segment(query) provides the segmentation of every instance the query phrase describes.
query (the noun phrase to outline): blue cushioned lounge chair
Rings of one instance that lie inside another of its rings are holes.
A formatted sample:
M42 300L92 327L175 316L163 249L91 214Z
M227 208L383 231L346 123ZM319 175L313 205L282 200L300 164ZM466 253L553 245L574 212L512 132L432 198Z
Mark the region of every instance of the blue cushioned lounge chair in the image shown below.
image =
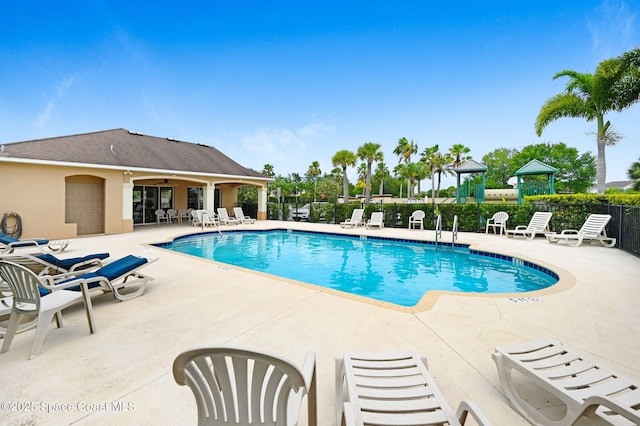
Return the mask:
M36 248L43 252L45 248L49 249L51 252L56 253L63 251L68 245L70 241L50 241L42 238L24 239L20 240L3 233L0 233L0 253L12 253L17 248Z
M92 268L96 269L103 266L103 260L109 257L109 253L96 253L81 257L77 257L61 259L51 254L47 253L39 254L35 255L23 253L13 253L6 255L0 255L0 259L10 261L26 267L31 270L39 276L50 275L57 275L69 272L80 271L85 271Z
M78 271L46 278L54 285L64 284L68 289L79 291L81 282L85 282L89 289L98 288L105 292L112 292L115 298L119 300L128 300L136 297L140 295L145 291L147 283L154 279L137 271L147 265L157 260L157 257L147 257L141 256L129 255L116 260L94 271L79 274ZM78 281L78 286L67 287L74 281Z

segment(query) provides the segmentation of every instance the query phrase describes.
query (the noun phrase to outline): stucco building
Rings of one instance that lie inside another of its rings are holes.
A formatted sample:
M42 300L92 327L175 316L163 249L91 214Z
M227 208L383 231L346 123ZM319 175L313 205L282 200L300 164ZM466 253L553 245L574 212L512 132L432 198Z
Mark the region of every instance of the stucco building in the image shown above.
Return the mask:
M156 223L155 211L159 209L202 208L209 210L219 207L235 207L237 198L237 189L241 186L252 185L258 188L258 219L266 219L267 185L271 178L241 165L211 146L146 135L121 129L4 144L0 148L0 213L15 212L21 216L24 237L66 238L94 234L114 234L132 232L135 226Z

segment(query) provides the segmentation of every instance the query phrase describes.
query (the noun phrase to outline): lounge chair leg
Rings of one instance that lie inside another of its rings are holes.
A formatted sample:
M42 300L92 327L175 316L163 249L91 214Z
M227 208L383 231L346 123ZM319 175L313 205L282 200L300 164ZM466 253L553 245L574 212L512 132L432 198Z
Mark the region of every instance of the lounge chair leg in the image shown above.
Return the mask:
M10 318L6 333L4 336L4 339L2 347L0 350L0 353L4 353L8 351L19 326L25 316L24 314L12 312Z
M336 420L338 425L342 425L343 415L343 386L344 364L344 359L340 357L335 359L335 393L337 401L336 406Z

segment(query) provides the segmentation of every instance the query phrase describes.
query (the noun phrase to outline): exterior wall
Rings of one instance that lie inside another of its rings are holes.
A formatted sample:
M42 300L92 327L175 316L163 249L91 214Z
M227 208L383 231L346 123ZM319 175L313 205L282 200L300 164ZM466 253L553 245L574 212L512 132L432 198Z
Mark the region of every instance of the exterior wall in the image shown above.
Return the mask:
M231 214L231 208L236 207L237 197L237 190L238 186L234 185L224 184L220 185L221 191L221 206L215 206L218 207L223 207L227 209Z
M105 233L110 234L126 232L122 218L122 172L107 170L1 162L0 169L0 214L7 212L16 212L22 219L23 238L36 237L51 239L73 238L77 236L77 227L75 223L65 223L66 178L74 176L90 176L104 180L105 201L104 226Z
M174 205L176 210L187 207L187 188L197 186L222 188L222 207L232 208L236 205L237 195L237 187L241 185L255 185L262 188L266 183L261 180L241 179L236 183L219 178L194 175L156 174L124 170L21 163L1 161L0 166L0 215L10 212L18 213L22 220L22 238L38 237L50 239L65 239L78 237L77 223L65 223L65 214L66 186L67 182L84 183L104 182L104 234L116 234L134 231L131 205L126 205L125 195L132 204L131 191L134 185L174 186ZM266 203L259 203L259 218L266 217Z

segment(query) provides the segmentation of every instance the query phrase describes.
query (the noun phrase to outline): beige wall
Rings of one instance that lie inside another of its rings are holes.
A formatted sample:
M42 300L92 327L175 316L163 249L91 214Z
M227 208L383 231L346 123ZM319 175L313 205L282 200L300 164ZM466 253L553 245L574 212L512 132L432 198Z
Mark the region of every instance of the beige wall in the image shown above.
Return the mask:
M77 228L75 223L65 223L66 179L70 177L85 176L80 180L103 179L105 195L104 232L110 234L125 232L122 216L122 188L123 176L121 171L13 163L1 162L0 168L0 214L15 212L21 216L23 232L22 238L37 237L52 239L72 238L77 236Z
M174 186L174 204L176 209L187 207L187 188L193 186L203 186L215 184L222 189L222 203L224 207L231 208L235 206L238 185L227 181L223 183L219 179L200 176L181 176L135 172L94 168L28 164L0 161L0 215L10 212L18 213L22 220L23 233L21 238L38 237L53 239L76 238L78 234L76 223L65 223L66 183L104 183L104 234L114 234L132 232L134 228L132 218L125 218L123 208L123 184ZM261 186L265 183L259 180L243 179L242 185L251 184Z

